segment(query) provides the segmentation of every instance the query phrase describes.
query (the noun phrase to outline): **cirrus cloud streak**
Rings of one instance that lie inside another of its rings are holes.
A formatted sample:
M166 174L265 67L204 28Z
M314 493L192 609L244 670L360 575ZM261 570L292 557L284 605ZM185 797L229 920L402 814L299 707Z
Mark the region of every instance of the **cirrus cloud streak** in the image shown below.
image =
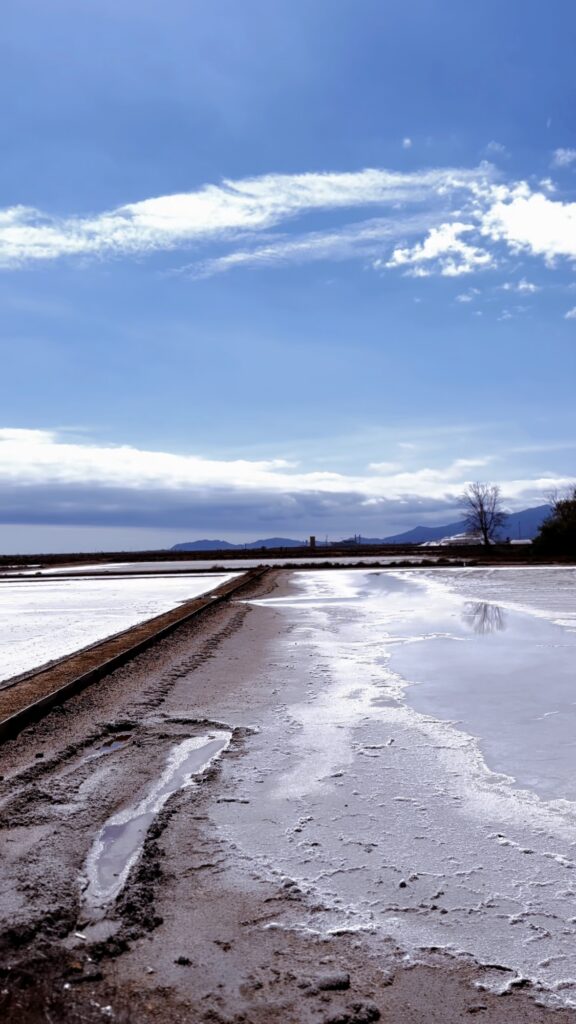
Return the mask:
M247 232L262 232L302 214L376 206L391 208L398 204L429 203L470 188L491 175L488 166L475 169L443 168L407 173L376 169L336 173L271 174L236 181L226 180L218 185L208 184L195 191L147 199L93 216L60 218L49 216L33 208L16 206L0 211L0 265L11 268L30 261L51 260L63 257L133 255L185 246L192 243L228 239Z
M69 258L134 258L155 253L195 248L195 261L180 272L203 278L242 266L260 267L321 260L363 259L370 256L373 268L421 277L436 274L454 277L495 268L507 255L525 254L542 259L551 267L559 260L576 261L576 203L562 201L543 182L537 190L524 181L502 182L493 166L485 163L475 168L436 168L407 172L373 168L352 172L312 172L297 174L272 174L205 185L191 192L153 197L90 216L54 217L30 207L16 206L0 211L0 267L14 269L30 263ZM358 208L379 212L361 222L318 225L318 217L343 218ZM313 217L314 223L295 234L294 221ZM214 246L225 247L227 251L214 253ZM281 227L283 235L270 235Z

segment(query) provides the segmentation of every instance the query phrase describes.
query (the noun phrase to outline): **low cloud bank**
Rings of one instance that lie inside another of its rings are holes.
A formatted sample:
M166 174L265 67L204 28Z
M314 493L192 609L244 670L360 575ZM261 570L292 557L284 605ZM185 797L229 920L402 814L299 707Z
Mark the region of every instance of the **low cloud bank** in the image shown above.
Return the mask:
M346 535L352 533L380 536L416 525L458 519L458 495L470 480L494 478L489 458L454 460L443 467L408 469L397 463L373 463L357 474L309 471L285 460L221 460L164 452L147 451L127 446L105 446L67 441L51 431L0 429L0 523L94 526L149 527L218 534L252 535L328 533ZM505 499L515 508L542 503L553 489L568 486L569 479L550 475L541 478L500 481Z
M379 536L423 523L459 517L454 502L437 500L384 500L368 506L361 495L346 492L332 497L315 491L293 495L248 494L225 492L216 494L142 489L137 491L86 485L30 485L0 488L0 522L40 526L51 525L177 529L182 531L182 540L189 539L187 533L225 538L230 534L245 536L250 539L280 534L298 538L314 533L344 536L356 533Z

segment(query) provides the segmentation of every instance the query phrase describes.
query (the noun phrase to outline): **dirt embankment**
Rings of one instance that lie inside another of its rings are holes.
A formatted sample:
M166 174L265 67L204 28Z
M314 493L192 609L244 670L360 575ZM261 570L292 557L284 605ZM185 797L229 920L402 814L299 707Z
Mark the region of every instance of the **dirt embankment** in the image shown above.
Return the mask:
M543 1024L551 1015L520 985L500 997L479 988L478 967L429 952L425 962L409 966L394 943L383 941L376 954L362 934L344 930L328 934L301 927L303 918L317 911L295 880L263 872L257 862L249 862L217 825L210 811L222 800L243 809L242 778L257 767L249 755L265 718L282 698L282 684L269 654L286 640L280 614L231 601L180 627L159 643L57 708L0 749L0 1015L11 1024L102 1022L194 1024L363 1024L376 1020L444 1024L477 1015L498 1024L520 1021ZM231 735L228 749L189 787L176 789L151 819L122 830L121 811L142 810L152 791L160 795L173 752L210 740L220 729ZM99 834L113 841L117 862L103 863L108 881L119 875L130 849L141 851L117 897L98 909L86 901L87 864ZM253 588L261 596L276 584L274 572ZM563 1024L576 1019L568 1011L557 1011L552 1021ZM496 966L492 973L506 978L507 971Z

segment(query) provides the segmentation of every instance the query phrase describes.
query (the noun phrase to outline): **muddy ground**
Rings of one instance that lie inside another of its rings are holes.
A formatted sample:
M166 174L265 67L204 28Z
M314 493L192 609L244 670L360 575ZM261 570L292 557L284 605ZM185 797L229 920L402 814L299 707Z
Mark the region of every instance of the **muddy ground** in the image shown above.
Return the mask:
M418 961L408 960L391 940L367 941L363 934L345 930L318 934L298 927L304 904L308 915L323 913L293 879L269 874L228 840L213 812L223 801L242 814L244 773L258 771L258 762L249 756L256 742L262 743L261 724L282 702L274 650L287 625L279 614L233 601L178 629L173 635L65 704L0 748L0 1016L8 1022L174 1022L359 1024L378 1020L394 1022L451 1022L477 1016L494 1022L576 1021L575 1013L538 1006L538 993L521 983L500 997L482 988L487 972L471 962L428 950ZM138 805L162 775L171 751L190 738L213 736L216 729L230 733L229 748L191 786L174 792L142 835L143 849L118 896L100 910L86 902L87 861L100 828L122 808ZM288 574L272 573L259 584L258 596L290 587ZM506 979L506 968L494 964L492 975Z

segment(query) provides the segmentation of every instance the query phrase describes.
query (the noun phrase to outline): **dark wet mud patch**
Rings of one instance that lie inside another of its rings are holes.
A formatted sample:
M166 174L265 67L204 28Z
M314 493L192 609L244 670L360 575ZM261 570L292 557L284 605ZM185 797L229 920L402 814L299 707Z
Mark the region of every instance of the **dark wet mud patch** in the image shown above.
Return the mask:
M63 814L83 811L85 804L83 784L90 781L97 768L95 762L119 758L127 773L130 773L142 747L173 744L180 738L188 739L192 728L225 730L229 727L219 723L187 719L180 722L171 720L137 723L125 719L105 725L93 733L82 743L69 746L50 759L37 763L17 776L0 783L0 830L48 824L60 810Z
M30 770L15 779L9 780L3 788L4 796L0 800L0 830L10 830L15 828L46 824L52 819L60 807L62 812L82 809L83 801L78 799L78 790L82 783L93 772L92 763L107 756L117 754L125 749L134 739L133 733L114 729L101 731L86 743L69 749L61 755Z
M0 814L0 829L5 831L28 827L32 825L40 825L48 823L53 815L53 807L59 803L58 798L47 789L37 786L33 786L23 792L17 793L14 797L5 801Z
M132 733L118 733L115 738L113 737L107 739L98 744L95 749L85 754L81 761L81 765L123 749L132 741Z
M103 724L90 732L82 742L69 744L46 759L43 744L39 744L35 752L30 754L30 763L28 767L15 771L7 771L0 780L0 792L4 791L8 792L16 784L25 785L57 772L64 774L96 756L100 756L104 753L113 752L117 749L116 743L122 739L131 737L138 727L135 721L126 719ZM42 761L37 760L42 753ZM30 748L34 752L34 745Z
M78 902L73 894L69 894L62 902L49 912L9 926L0 932L0 962L4 968L13 962L18 963L23 954L27 961L31 955L41 955L43 950L55 943L59 943L74 927L78 917L79 907Z
M117 991L109 991L101 984L103 975L99 967L88 955L63 957L61 949L47 947L42 952L29 957L25 964L0 968L0 1019L8 1024L95 1024L111 1018L116 1024L131 1024L142 1019L128 995Z
M163 713L157 718L148 717L147 722L161 726L182 726L188 728L193 727L196 729L217 730L230 731L232 727L227 723L217 721L213 719L183 716L176 716ZM251 735L259 730L242 727L235 727L233 731L235 738L241 735Z

